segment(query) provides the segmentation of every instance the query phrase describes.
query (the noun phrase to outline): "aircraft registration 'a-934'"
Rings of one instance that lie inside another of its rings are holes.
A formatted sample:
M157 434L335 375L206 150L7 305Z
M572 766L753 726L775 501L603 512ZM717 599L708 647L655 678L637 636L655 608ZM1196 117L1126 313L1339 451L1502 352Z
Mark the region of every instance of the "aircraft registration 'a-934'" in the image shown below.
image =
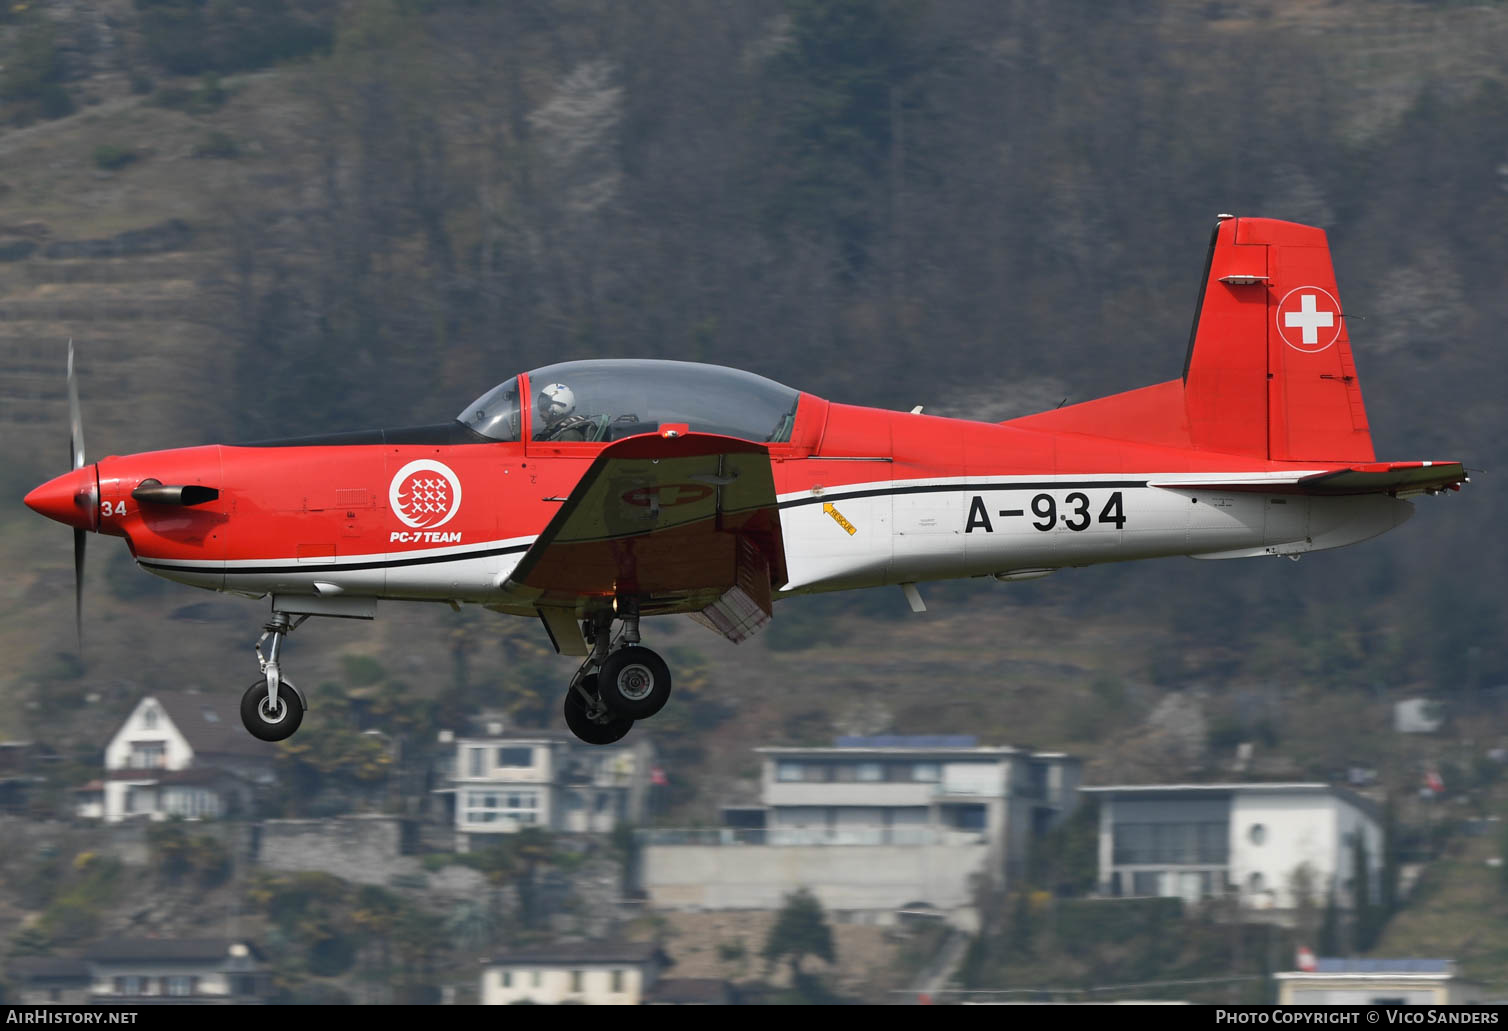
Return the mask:
M1214 232L1182 376L1156 385L996 424L838 404L732 368L669 361L611 360L560 363L513 377L484 394L450 423L248 444L204 446L85 461L71 350L68 369L74 469L29 493L28 506L75 529L76 570L81 573L86 530L124 537L141 568L193 586L271 599L271 615L256 651L262 671L241 700L244 724L259 739L282 740L297 728L307 704L279 667L281 639L308 616L373 619L379 600L464 602L540 620L559 653L585 657L564 694L565 722L585 742L608 744L665 705L672 683L665 661L640 643L640 617L683 612L736 643L770 620L775 599L797 594L898 584L919 611L918 581L977 576L1024 580L1070 566L1179 555L1209 558L1298 555L1360 542L1402 524L1413 512L1407 496L1458 488L1467 478L1460 462L1376 461L1324 232L1276 220L1221 216Z

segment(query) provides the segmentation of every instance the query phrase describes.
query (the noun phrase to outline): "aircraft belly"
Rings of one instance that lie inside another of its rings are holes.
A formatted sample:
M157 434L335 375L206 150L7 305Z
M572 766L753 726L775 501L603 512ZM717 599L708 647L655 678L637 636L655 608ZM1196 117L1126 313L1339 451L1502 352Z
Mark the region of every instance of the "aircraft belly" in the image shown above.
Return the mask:
M780 509L781 534L784 546L787 576L784 592L811 587L856 587L885 583L893 557L892 497L887 493L861 497L803 498Z
M461 557L441 563L414 565L390 565L386 571L386 582L382 592L384 597L395 598L483 601L495 599L499 593L499 585L518 560L519 555L469 558Z

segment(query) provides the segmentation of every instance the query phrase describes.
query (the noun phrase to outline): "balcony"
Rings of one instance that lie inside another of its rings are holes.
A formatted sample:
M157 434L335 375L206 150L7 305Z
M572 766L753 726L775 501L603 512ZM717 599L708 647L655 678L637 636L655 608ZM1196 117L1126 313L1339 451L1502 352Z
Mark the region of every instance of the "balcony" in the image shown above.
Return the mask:
M985 844L986 838L982 832L931 828L860 828L832 830L797 828L690 828L686 829L651 829L637 832L642 846L768 846L779 847L802 846L924 846Z

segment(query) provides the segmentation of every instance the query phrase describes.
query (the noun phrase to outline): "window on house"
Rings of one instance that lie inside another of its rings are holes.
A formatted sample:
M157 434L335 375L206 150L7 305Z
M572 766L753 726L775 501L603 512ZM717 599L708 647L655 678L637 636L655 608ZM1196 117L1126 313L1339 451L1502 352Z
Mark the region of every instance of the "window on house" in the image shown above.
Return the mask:
M542 972L538 970L532 971L531 986L538 989L542 984Z
M174 975L163 977L163 994L170 996L185 997L194 995L197 978L189 975Z
M533 766L533 749L528 747L506 747L497 749L497 767L525 768Z
M879 782L884 780L882 763L874 762L859 764L856 771L858 782Z
M612 970L612 976L611 991L616 994L624 992L624 972L621 970Z
M583 985L584 973L579 970L575 970L571 972L571 986L570 991L579 993L583 990Z
M485 749L481 748L472 748L468 750L469 752L469 775L475 777L480 777L484 775L484 769Z
M935 763L915 763L912 769L912 779L917 782L935 783L941 779L939 765Z
M166 764L166 754L165 741L143 741L133 742L129 762L130 767L136 769L156 769L163 768Z
M776 780L782 782L801 782L804 778L802 764L794 762L779 762L776 768Z
M506 988L511 988L513 985L512 971L505 970L500 973L501 987Z
M114 977L116 995L135 996L146 994L147 978L133 975Z
M523 824L538 823L539 793L534 791L470 791L465 793L463 822L469 824L485 824L508 820Z
M142 716L142 722L144 727L149 730L156 730L158 723L158 712L155 706L148 705L143 711Z

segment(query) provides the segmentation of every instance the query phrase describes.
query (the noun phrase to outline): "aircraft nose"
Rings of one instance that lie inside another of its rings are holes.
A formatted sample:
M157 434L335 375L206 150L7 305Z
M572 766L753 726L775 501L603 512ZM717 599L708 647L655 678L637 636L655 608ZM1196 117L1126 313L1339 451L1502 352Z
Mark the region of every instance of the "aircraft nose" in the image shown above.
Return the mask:
M97 527L98 507L97 467L91 464L61 475L36 488L25 496L24 503L33 510L51 519L77 529L92 530Z

